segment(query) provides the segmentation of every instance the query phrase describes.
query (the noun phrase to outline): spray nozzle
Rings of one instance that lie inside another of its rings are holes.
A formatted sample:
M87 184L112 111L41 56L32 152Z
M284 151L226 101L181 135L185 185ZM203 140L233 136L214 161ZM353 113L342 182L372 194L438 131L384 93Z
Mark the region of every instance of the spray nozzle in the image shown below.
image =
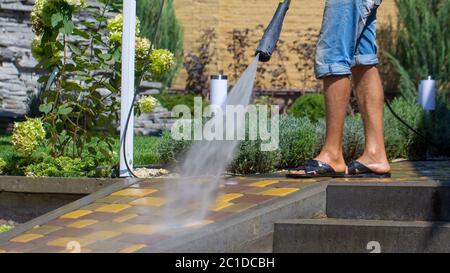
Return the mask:
M280 36L282 29L284 19L287 12L290 4L290 0L281 0L279 4L275 14L265 32L256 51L255 55L259 55L259 61L266 62L270 60L272 55Z

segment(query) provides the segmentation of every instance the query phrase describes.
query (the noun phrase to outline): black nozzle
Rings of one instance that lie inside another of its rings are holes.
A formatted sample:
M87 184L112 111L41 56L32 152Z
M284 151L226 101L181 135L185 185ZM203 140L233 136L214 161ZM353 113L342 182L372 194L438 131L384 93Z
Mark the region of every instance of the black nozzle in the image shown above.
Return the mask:
M290 0L280 0L280 3L273 18L265 31L263 36L257 49L255 55L259 54L259 61L266 62L270 60L272 55L280 36L282 29L284 19L287 12L290 4Z

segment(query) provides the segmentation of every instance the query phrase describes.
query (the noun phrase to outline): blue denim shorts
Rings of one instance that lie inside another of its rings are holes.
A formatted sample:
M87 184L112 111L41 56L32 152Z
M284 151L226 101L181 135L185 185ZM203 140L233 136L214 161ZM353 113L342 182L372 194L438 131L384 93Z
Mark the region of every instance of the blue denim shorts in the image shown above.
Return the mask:
M382 0L326 0L323 22L316 50L315 71L316 77L320 79L327 76L344 75L350 75L352 67L358 66L377 65L379 62L377 55L376 32L376 15L378 6L381 4Z

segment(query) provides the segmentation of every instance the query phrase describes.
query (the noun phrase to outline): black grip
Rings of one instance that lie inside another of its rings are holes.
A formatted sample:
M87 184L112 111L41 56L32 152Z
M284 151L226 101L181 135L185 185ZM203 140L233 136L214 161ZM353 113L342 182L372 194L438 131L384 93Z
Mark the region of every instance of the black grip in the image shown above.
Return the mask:
M263 36L257 49L255 55L259 54L259 61L266 62L270 60L272 55L280 36L282 29L284 19L287 12L290 4L290 0L281 0L279 5L274 16L269 25L265 31Z

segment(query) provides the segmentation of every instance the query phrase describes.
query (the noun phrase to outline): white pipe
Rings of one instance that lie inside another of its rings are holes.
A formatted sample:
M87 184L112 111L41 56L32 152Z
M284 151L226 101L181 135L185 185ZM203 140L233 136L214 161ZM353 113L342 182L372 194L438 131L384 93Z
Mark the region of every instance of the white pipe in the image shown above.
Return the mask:
M130 108L131 108L134 95L135 77L135 47L136 25L136 0L123 0L123 25L122 48L122 60L121 105L121 118L120 123L121 133L120 164L120 177L131 177L132 175L128 170L126 166L123 151L123 137L125 132L123 131L126 125ZM131 114L126 134L126 142L125 144L127 161L130 168L133 168L133 152L134 130L134 113Z

